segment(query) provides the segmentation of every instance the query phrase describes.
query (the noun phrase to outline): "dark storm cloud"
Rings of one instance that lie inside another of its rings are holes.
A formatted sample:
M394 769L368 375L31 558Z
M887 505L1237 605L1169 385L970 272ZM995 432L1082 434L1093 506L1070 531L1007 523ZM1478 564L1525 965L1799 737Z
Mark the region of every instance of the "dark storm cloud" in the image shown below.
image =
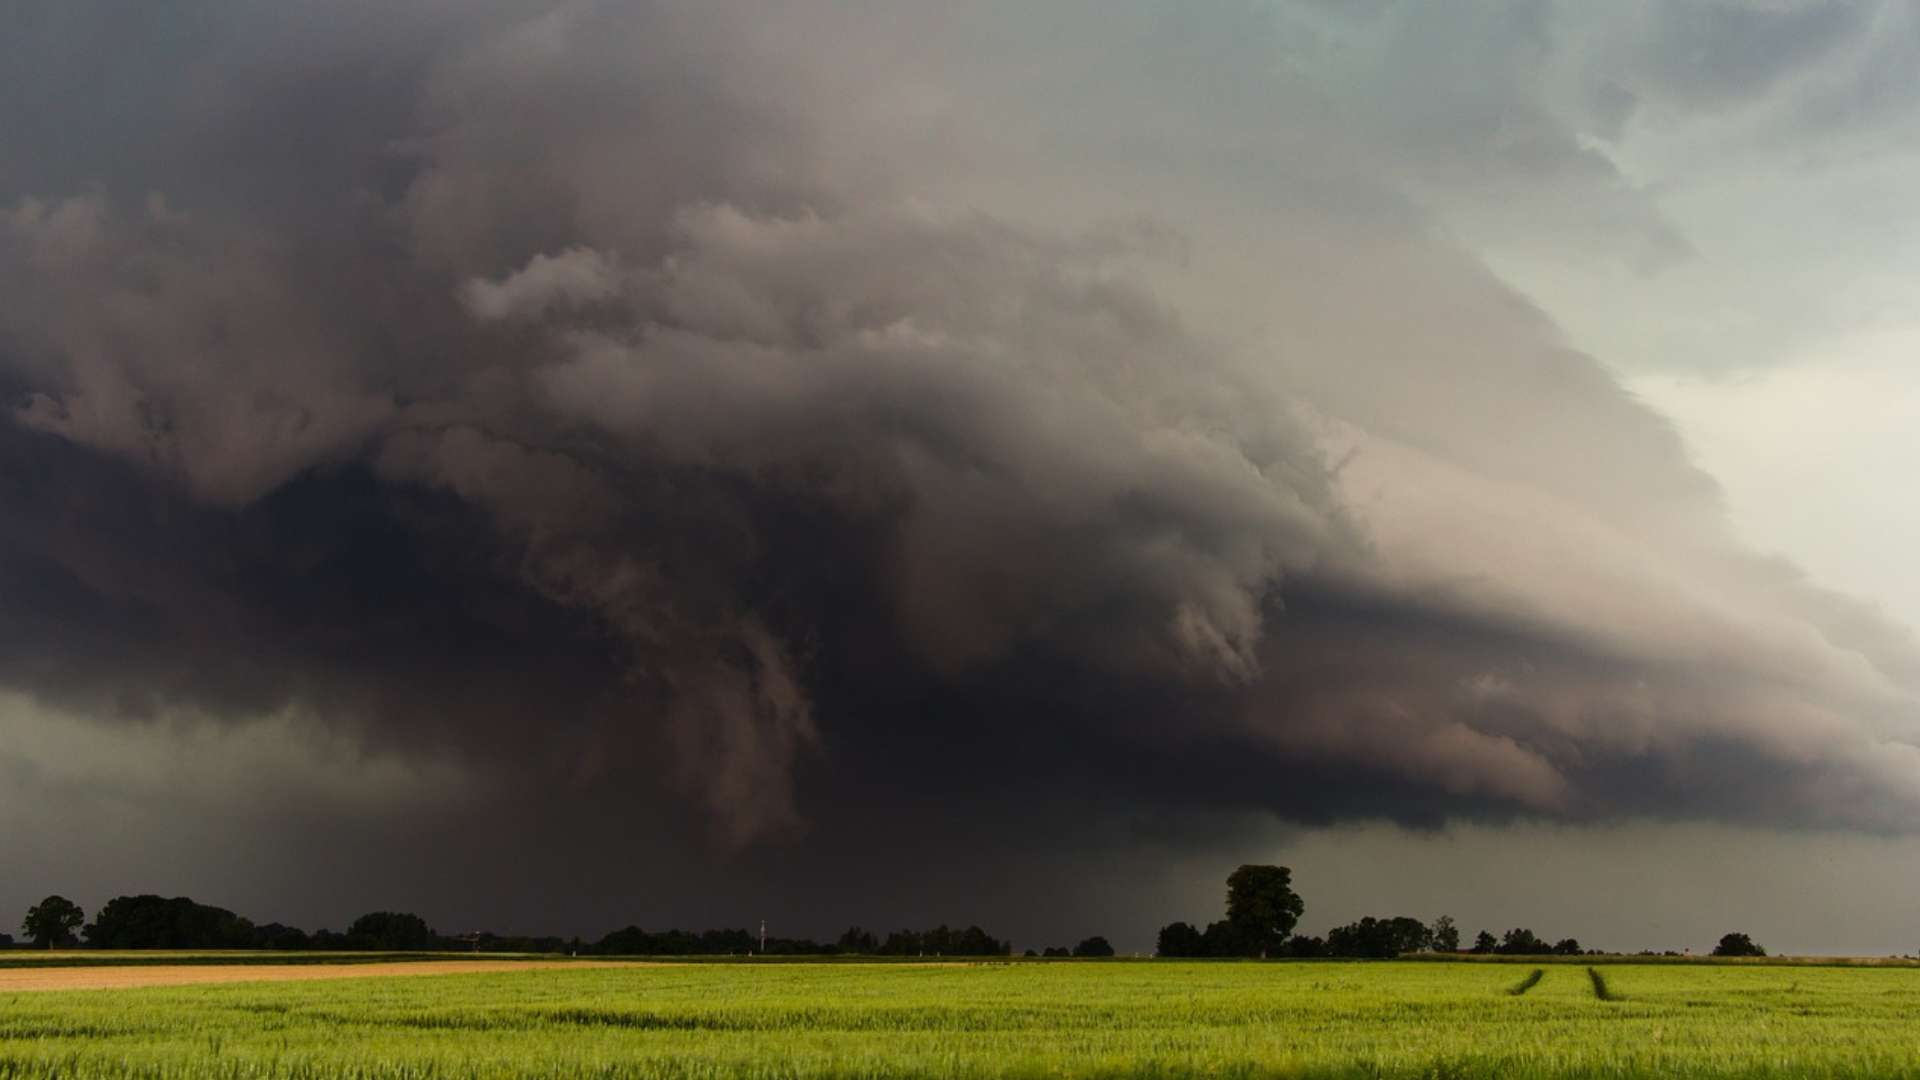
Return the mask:
M472 820L553 851L685 850L687 832L739 844L811 833L806 850L832 862L939 839L955 865L979 866L1007 833L1082 837L1116 851L1142 813L1211 829L1224 820L1692 817L1907 830L1920 794L1912 737L1918 661L1904 629L1739 550L1672 430L1462 251L1434 238L1410 198L1369 175L1379 149L1298 95L1300 68L1261 57L1294 21L1246 12L1197 22L1190 56L1230 55L1207 83L1192 64L1126 65L1164 21L1148 7L1060 8L1088 37L1040 48L1021 13L840 6L761 12L694 5L341 5L285 23L206 4L177 21L64 4L3 45L17 156L0 176L0 382L14 409L0 439L0 678L41 708L110 723L246 732L265 718L393 760L451 770L493 802ZM1420 177L1583 175L1657 245L1685 246L1548 112L1432 97L1450 116ZM85 55L105 94L73 95L59 55ZM1457 147L1504 146L1494 165Z

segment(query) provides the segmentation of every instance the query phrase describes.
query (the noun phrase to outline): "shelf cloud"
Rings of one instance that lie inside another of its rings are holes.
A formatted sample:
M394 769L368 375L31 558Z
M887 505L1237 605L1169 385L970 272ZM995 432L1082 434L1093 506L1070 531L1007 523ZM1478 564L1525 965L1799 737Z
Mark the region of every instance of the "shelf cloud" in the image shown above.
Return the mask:
M1862 57L1872 5L1713 10L1642 4L1613 22L1525 5L1446 27L1497 59L1471 93L1456 74L1390 62L1439 13L1254 5L1177 13L1151 5L328 4L285 19L224 2L138 12L77 0L29 17L3 46L0 182L0 726L96 734L25 742L12 766L68 788L121 783L72 759L173 738L235 766L191 769L197 791L333 829L242 773L298 769L299 754L260 751L259 731L314 748L310 781L283 790L352 802L341 754L363 754L382 805L446 827L430 808L517 820L584 856L620 836L723 868L772 847L833 858L876 834L920 836L975 865L1004 837L1120 828L1120 849L1217 822L1680 822L1909 834L1920 817L1920 650L1897 619L1745 544L1676 431L1443 224L1507 212L1645 275L1696 257L1683 228L1607 157L1604 140L1650 108L1724 110L1768 96L1777 123L1841 105L1817 65ZM1553 34L1575 34L1595 70L1623 51L1643 60L1581 85ZM1847 115L1881 105L1863 76Z

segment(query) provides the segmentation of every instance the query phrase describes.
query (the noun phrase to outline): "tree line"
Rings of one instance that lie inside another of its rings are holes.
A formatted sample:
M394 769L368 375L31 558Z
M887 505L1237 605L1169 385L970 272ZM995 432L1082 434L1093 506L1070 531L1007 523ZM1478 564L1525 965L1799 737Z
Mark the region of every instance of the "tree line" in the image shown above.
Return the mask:
M925 930L895 930L883 938L858 927L851 928L833 942L761 936L743 928L694 932L674 929L649 933L631 925L593 941L553 936L506 936L482 932L451 936L436 931L417 913L374 911L355 919L343 933L325 929L311 933L278 923L256 924L232 911L187 899L147 894L112 898L89 923L81 907L62 896L50 896L28 910L21 929L35 947L84 947L108 949L221 949L526 952L589 955L771 955L1002 956L1011 954L1011 945L976 926L954 929L943 925ZM0 947L14 944L12 936L0 934Z
M1203 929L1182 920L1166 925L1158 933L1156 956L1181 958L1388 958L1419 953L1456 953L1460 951L1460 931L1451 916L1441 915L1430 924L1411 916L1366 917L1330 930L1324 937L1292 934L1305 905L1291 887L1291 872L1287 867L1246 865L1228 877L1225 918L1207 924ZM1521 955L1594 955L1571 936L1551 942L1528 928L1512 928L1497 938L1488 930L1480 931L1467 951L1474 954ZM1712 956L1766 956L1766 952L1745 934L1736 932L1723 935Z
M1008 956L1013 946L976 926L892 931L883 937L856 925L833 941L761 936L745 929L646 931L631 925L597 939L439 933L417 914L377 910L358 917L342 932L323 929L311 933L278 923L257 924L233 912L186 898L143 895L113 897L88 923L80 906L61 896L50 896L28 910L21 928L32 945L121 949L227 949L569 953L579 955ZM1459 953L1460 933L1452 918L1442 915L1430 924L1409 916L1367 917L1329 930L1324 937L1292 934L1305 908L1286 867L1246 864L1228 876L1225 917L1201 927L1177 921L1160 929L1155 955L1171 958L1387 958L1423 952ZM1499 937L1482 929L1466 952L1503 955L1581 955L1589 951L1572 937L1551 941L1526 928L1512 928ZM1025 950L1028 957L1097 958L1116 954L1106 937L1092 936L1074 945ZM1745 933L1724 935L1711 953L1721 957L1765 956L1767 952ZM0 947L15 944L10 935L0 933Z

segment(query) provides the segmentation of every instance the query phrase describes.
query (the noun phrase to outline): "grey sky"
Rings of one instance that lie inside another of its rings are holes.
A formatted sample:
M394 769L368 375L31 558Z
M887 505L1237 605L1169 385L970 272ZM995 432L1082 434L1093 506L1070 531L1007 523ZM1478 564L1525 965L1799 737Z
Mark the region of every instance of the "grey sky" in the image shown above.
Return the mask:
M8 778L0 908L42 891L181 890L261 916L320 923L403 902L438 922L596 933L628 921L739 922L773 902L815 934L847 921L987 920L1019 937L1098 932L1137 946L1241 861L1274 854L1299 869L1314 925L1385 909L1537 926L1618 947L1698 945L1735 916L1776 947L1878 952L1911 946L1891 899L1920 882L1884 867L1920 822L1920 575L1909 558L1920 520L1901 509L1920 392L1907 368L1918 26L1904 4L858 4L328 3L287 18L208 0L168 10L29 4L0 58L0 383L11 409L0 443L0 773ZM1730 859L1869 877L1882 905L1723 870ZM1652 887L1601 905L1606 868ZM545 871L541 889L490 861L504 855ZM1720 881L1767 903L1715 908Z

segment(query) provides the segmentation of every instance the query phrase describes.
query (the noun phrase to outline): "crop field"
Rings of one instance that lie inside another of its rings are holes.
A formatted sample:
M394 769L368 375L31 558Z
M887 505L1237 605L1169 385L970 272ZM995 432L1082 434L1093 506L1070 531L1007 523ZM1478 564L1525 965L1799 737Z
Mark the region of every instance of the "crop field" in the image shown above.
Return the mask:
M169 1077L851 1077L1302 1076L1323 1077L1920 1076L1920 971L1916 968L1442 963L1259 963L1155 961L967 964L706 964L513 970L428 977L279 982L76 992L0 993L0 1078Z

